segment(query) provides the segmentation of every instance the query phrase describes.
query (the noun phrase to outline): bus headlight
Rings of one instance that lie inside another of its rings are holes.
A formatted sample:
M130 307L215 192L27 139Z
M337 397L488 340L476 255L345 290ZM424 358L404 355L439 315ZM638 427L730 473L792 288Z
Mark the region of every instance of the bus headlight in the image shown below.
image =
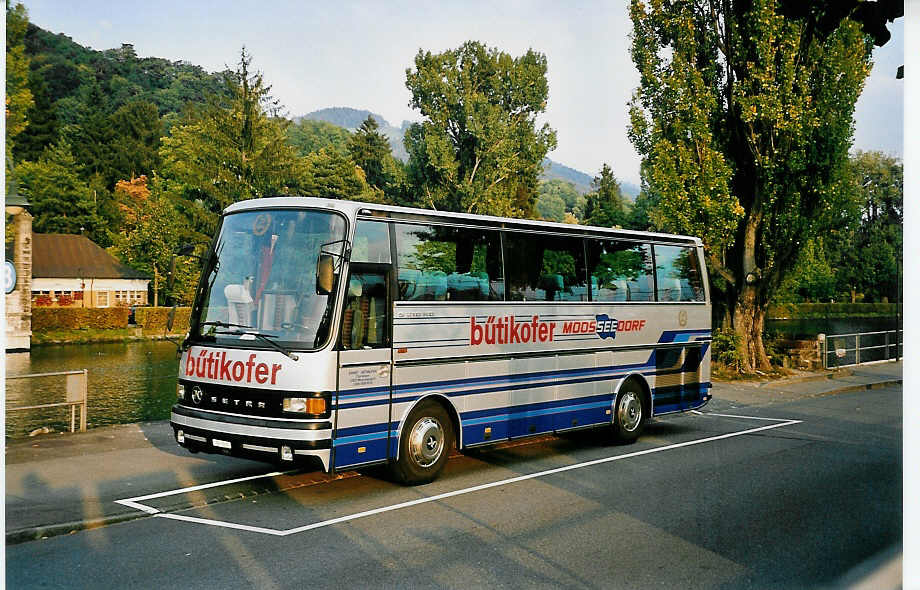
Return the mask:
M181 383L177 385L177 395L178 399L183 400L185 399L185 385Z
M284 412L311 414L324 414L326 411L326 400L322 397L296 397L294 398L284 398L282 406Z

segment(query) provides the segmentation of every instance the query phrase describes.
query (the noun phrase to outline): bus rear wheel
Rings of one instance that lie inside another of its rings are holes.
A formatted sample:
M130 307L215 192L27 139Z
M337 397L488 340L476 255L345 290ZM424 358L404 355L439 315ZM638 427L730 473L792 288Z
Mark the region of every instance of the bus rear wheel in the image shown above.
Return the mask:
M613 427L615 436L620 442L629 443L635 441L641 434L647 418L647 411L641 386L634 381L628 381L621 388L616 398L613 413Z
M404 484L415 485L431 482L438 476L445 466L454 438L451 421L444 407L435 402L425 401L411 411L404 424L399 443L399 457L392 467L395 477Z

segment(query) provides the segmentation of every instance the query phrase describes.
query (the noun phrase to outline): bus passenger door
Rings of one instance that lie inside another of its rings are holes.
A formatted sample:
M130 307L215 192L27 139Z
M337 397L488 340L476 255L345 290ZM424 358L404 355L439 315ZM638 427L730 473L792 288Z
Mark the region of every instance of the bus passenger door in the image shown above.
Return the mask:
M390 308L390 264L351 263L339 335L339 367L337 405L337 416L334 441L334 464L337 469L386 459L390 432L390 417L392 374L392 360Z

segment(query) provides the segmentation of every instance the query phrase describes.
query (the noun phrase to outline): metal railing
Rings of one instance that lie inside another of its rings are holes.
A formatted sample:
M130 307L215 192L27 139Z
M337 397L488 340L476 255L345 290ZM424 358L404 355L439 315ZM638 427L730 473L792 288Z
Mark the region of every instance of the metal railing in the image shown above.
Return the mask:
M32 410L46 408L69 406L71 411L70 433L75 432L76 424L76 408L80 406L80 418L79 422L80 432L85 432L87 421L88 373L87 369L82 370L6 376L7 380L51 377L56 376L66 376L66 387L67 401L63 402L25 406L11 407L6 408L6 412Z
M901 358L903 350L903 330L890 330L886 331L827 335L819 334L818 339L821 346L822 364L825 369L831 369L864 364L895 361Z

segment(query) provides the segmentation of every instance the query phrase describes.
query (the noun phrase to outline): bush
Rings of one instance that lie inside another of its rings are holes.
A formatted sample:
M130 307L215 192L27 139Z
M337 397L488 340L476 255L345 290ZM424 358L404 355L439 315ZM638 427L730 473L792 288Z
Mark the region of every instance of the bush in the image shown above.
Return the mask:
M727 369L738 371L741 367L741 356L739 353L740 343L740 339L734 331L728 330L714 330L712 340L712 361Z
M114 329L127 327L129 310L125 308L71 308L37 307L32 309L32 330L40 332L53 330L98 329Z
M768 309L768 317L772 319L808 319L830 317L834 318L845 317L862 317L883 316L894 317L897 313L897 304L891 303L804 303L798 304L785 303L771 305Z
M159 333L161 334L165 332L169 313L172 308L162 307L142 307L135 310L135 322L137 326L142 328L145 333ZM172 332L177 333L185 332L189 327L191 308L187 307L177 307Z

